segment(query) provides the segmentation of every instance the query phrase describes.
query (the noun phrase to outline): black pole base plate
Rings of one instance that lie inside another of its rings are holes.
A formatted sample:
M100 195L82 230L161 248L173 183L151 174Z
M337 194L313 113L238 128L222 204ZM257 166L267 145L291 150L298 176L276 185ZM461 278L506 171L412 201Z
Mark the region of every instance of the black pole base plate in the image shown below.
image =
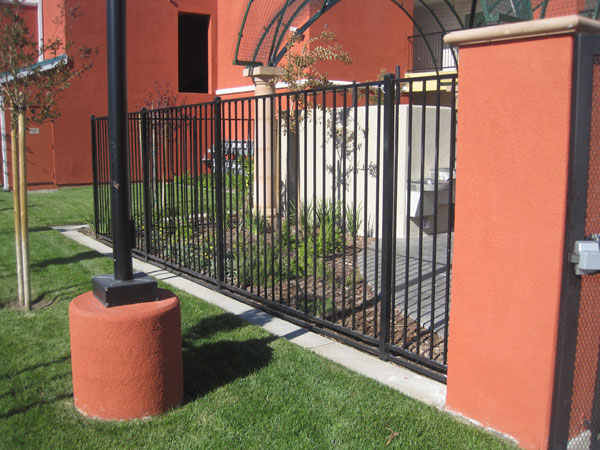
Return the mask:
M157 281L143 273L139 272L133 274L133 279L124 281L115 279L113 274L92 277L93 295L106 307L111 307L139 303L156 301L158 299L157 290Z

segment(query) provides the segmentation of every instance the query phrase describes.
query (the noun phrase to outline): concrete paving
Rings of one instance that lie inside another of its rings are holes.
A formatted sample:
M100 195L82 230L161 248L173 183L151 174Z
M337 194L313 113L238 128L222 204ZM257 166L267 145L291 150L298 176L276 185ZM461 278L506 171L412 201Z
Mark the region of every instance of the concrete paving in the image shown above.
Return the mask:
M318 354L351 370L373 379L406 395L442 410L445 408L446 389L445 385L397 365L383 361L373 356L290 323L193 282L134 258L133 263L134 270L143 272L174 287L221 308L251 323L262 327L271 333ZM112 249L79 232L80 226L61 226L53 228L65 236L112 259Z
M422 328L430 329L432 322L432 309L434 331L440 335L444 335L446 320L446 296L450 281L447 259L447 253L448 243L447 234L439 234L437 238L434 253L434 236L424 236L421 245L418 238L411 238L408 242L408 265L407 261L407 239L396 239L395 264L395 274L394 303L402 312L407 309L409 317L419 322ZM363 256L357 259L360 263L359 270L366 276L367 282L374 290L381 285L381 274L382 246L381 241L372 241L366 248L367 256L366 270ZM421 247L421 260L419 256L419 247Z

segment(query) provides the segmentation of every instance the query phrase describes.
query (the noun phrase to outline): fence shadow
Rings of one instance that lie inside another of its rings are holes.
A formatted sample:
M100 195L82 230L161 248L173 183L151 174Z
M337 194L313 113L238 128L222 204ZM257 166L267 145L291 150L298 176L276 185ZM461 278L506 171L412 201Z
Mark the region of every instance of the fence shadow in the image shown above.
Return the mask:
M38 369L47 367L69 360L72 355L68 354L54 360L42 362L28 367L26 367L14 372L10 372L6 374L0 375L0 379L9 379L29 371L33 371Z
M0 376L0 380L10 380L14 378L33 371L41 370L40 375L44 377L43 383L49 383L63 378L70 377L70 365L66 366L53 376L46 377L47 373L44 371L49 367L58 364L64 363L70 360L70 354L52 360L46 361L23 368L14 372L10 372ZM0 412L0 420L9 418L15 415L27 413L30 410L39 406L47 405L62 400L71 399L73 395L72 391L67 393L57 394L48 398L41 396L36 400L29 403L23 406L15 407L4 412ZM0 393L0 398L13 397L21 393L15 388L12 382L7 391ZM31 389L35 390L35 387Z
M256 372L270 363L273 351L269 344L278 338L275 336L269 336L264 338L241 341L235 340L226 340L196 345L195 340L209 337L219 332L232 330L249 324L230 314L223 314L204 319L185 333L183 339L183 358L185 403L191 402L213 390Z
M82 261L96 258L100 259L104 258L98 252L94 251L84 251L68 257L60 257L48 259L31 265L32 268L43 268L54 265L69 264L77 263Z
M220 332L233 330L242 327L249 326L249 323L232 314L225 313L204 318L196 324L184 332L183 337L183 343L184 347L187 345L192 346L194 345L193 341L199 339L207 338Z
M5 419L18 414L22 414L27 412L33 408L40 406L46 405L62 400L72 399L74 393L70 392L69 393L61 394L57 395L52 398L45 400L41 400L37 402L32 403L22 407L16 408L10 410L5 413L0 414L0 419Z

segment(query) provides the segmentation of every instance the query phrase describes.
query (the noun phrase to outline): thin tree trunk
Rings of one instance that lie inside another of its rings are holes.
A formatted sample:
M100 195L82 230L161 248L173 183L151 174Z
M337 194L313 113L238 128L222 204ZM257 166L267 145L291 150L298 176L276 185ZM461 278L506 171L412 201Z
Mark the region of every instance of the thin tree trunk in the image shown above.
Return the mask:
M11 115L11 141L12 163L13 193L14 215L15 239L16 263L17 286L18 294L18 303L20 307L24 307L24 293L22 267L22 250L21 227L20 201L19 198L20 185L19 174L19 154L17 142L17 121L18 123L17 114L13 108Z
M28 229L27 187L26 163L25 148L25 110L22 97L18 118L19 134L19 166L20 188L19 196L20 200L21 230L22 252L23 274L24 302L24 307L26 311L30 311L31 307L31 286L29 266L29 252Z

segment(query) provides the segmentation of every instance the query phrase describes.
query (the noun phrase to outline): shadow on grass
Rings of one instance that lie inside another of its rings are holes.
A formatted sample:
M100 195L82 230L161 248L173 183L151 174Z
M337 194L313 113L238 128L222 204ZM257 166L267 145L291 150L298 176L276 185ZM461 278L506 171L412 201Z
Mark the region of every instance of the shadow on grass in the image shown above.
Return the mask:
M49 231L53 231L52 227L40 226L38 227L30 227L28 230L29 233L42 232ZM10 234L14 235L14 228L10 228L12 229L5 231L1 231L0 234Z
M193 346L193 341L210 337L220 332L229 331L250 325L245 321L244 321L232 314L225 313L218 315L204 318L196 324L184 332L183 337L184 346L189 345Z
M72 398L73 394L72 392L62 394L58 394L50 398L41 398L24 406L16 407L9 410L9 411L0 413L0 419L5 419L20 414L26 413L30 410L36 407L53 403L62 400ZM53 360L36 364L2 376L0 378L5 379L11 379L25 373L40 369L44 369L54 365L62 363L70 360L70 354ZM70 376L70 368L65 367L65 370L49 378L44 378L44 383L49 383ZM19 395L18 391L11 387L7 392L0 394L0 398ZM32 391L37 390L33 386Z
M197 345L194 341L198 339L206 338L218 332L231 330L249 325L229 313L204 319L185 333L183 337L183 356L185 403L188 403L220 387L247 376L267 366L271 361L273 351L269 344L278 338L275 336L269 336L264 338L241 341L225 340Z
M86 251L67 257L61 257L48 259L31 265L32 268L45 268L53 265L72 264L87 260L98 258L99 259L103 258L98 252L94 251Z
M36 298L31 301L32 308L37 309L42 309L47 308L59 301L64 300L71 301L76 296L84 292L91 290L91 280L87 283L81 283L40 293ZM45 303L41 302L45 301Z
M4 419L19 414L26 413L31 409L36 407L53 403L57 401L69 399L73 397L73 393L71 391L70 393L62 394L56 396L50 399L38 401L25 406L19 408L15 408L5 413L0 414L0 419Z
M33 371L42 368L48 367L59 363L64 362L70 359L70 353L61 357L51 361L43 362L24 368L12 373L8 373L0 376L0 379L8 379L22 374L26 372Z
M36 297L31 300L31 306L35 309L41 309L49 307L56 303L58 301L66 299L70 301L75 296L81 293L91 290L91 277L89 283L79 283L51 290L40 292ZM15 286L14 297L4 299L0 299L0 310L5 309L20 309L17 304L18 300ZM0 279L10 277L8 276L16 277L16 274L13 273L4 277L0 276ZM42 304L43 300L46 302Z

